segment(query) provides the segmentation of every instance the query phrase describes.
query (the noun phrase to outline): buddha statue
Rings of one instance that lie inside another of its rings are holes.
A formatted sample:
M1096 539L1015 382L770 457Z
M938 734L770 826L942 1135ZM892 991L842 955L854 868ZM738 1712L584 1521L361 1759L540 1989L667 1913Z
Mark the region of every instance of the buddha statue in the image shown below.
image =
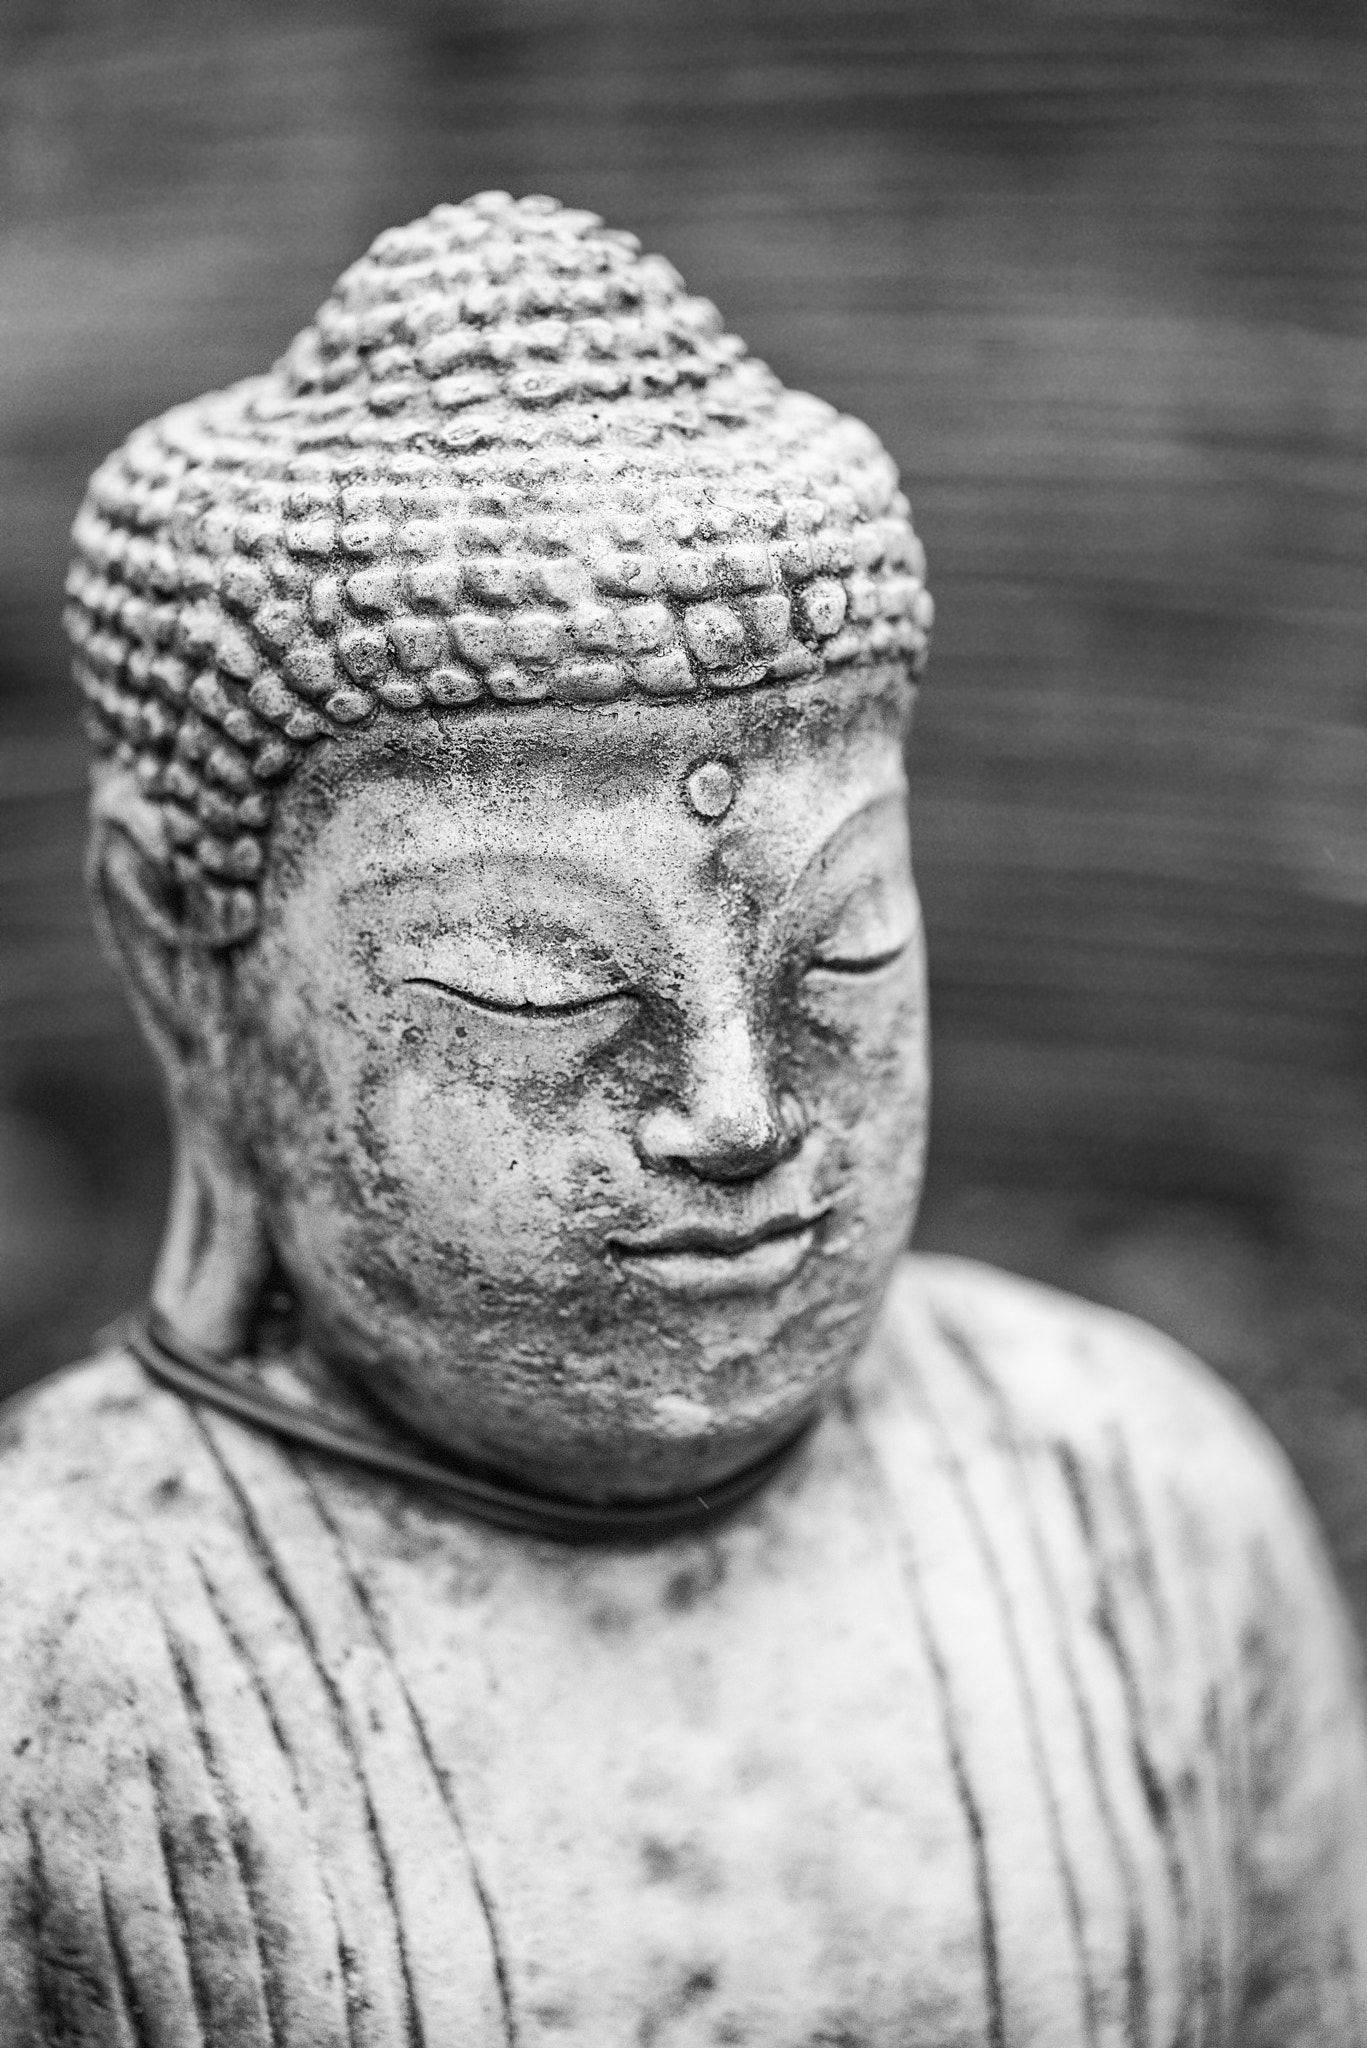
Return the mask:
M35 1389L4 1416L0 1579L0 2041L15 2048L1351 2048L1367 2042L1367 1765L1354 1649L1310 1515L1279 1452L1227 1391L1174 1345L1132 1321L964 1261L908 1255L928 1106L922 939L909 855L903 739L932 616L921 551L891 462L867 428L778 383L663 262L588 214L493 192L379 237L274 370L142 428L96 475L76 525L68 623L94 745L90 879L99 925L163 1071L175 1145L170 1220L149 1310L127 1342Z

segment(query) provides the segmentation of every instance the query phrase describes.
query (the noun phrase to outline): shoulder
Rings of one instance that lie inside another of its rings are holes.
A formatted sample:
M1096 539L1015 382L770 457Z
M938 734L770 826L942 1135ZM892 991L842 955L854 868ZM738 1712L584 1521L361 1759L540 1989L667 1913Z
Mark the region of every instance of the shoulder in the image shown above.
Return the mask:
M224 1522L226 1505L193 1412L184 1403L154 1387L130 1354L114 1349L42 1381L0 1408L0 1661L15 1677L0 1703L0 1733L8 1715L34 1714L33 1684L86 1687L102 1669L130 1668L147 1636L146 1610L167 1565L185 1552L187 1506L207 1530Z
M209 1569L231 1570L252 1553L252 1514L269 1512L288 1496L290 1469L273 1443L253 1439L153 1383L131 1353L113 1349L42 1381L0 1409L0 1665L11 1677L0 1690L0 1757L12 1722L16 1741L44 1727L55 1742L85 1728L122 1721L151 1685L162 1686L168 1668L164 1622Z
M19 1526L38 1518L54 1524L71 1501L79 1498L81 1522L124 1505L134 1510L139 1482L155 1473L161 1477L174 1456L179 1433L176 1405L155 1391L132 1355L118 1347L72 1365L31 1386L0 1406L0 1531L7 1539L0 1547L0 1572L14 1562L13 1536Z
M1367 2037L1367 1764L1359 1652L1310 1507L1280 1446L1240 1399L1185 1349L1136 1320L968 1261L925 1256L905 1259L888 1297L882 1372L869 1376L869 1402L906 1400L930 1420L947 1457L978 1486L983 1527L1010 1543L1013 1492L1046 1518L1051 1499L1088 1592L1078 1612L1078 1630L1125 1649L1127 1683L1158 1725L1161 1701L1190 1727L1189 1755L1201 1756L1209 1702L1220 1698L1222 1724L1237 1731L1238 1822L1233 1856L1250 1964L1240 2042L1325 2048Z
M32 1384L0 1404L0 1478L6 1498L22 1474L50 1473L54 1458L61 1463L69 1445L76 1454L96 1446L108 1450L112 1436L119 1433L128 1418L147 1417L160 1408L162 1399L130 1351L112 1346Z
M0 2041L137 2039L263 2041L271 2036L258 1955L279 1951L308 1972L298 1995L319 2011L337 2006L337 1961L315 1937L325 1918L288 1760L322 1746L328 1780L348 1796L348 1759L327 1736L337 1679L320 1677L313 1640L262 1527L299 1517L298 1487L279 1451L153 1386L133 1359L115 1351L46 1381L0 1413L0 1866ZM275 1906L266 1934L256 1919L258 1873ZM293 1736L273 1733L293 1716Z
M45 1560L90 1538L105 1547L123 1530L154 1531L193 1467L201 1439L192 1413L185 1403L153 1386L130 1353L113 1348L34 1385L0 1407L0 1585L16 1571L28 1571L19 1551L24 1533L41 1542Z
M1025 1440L1052 1445L1086 1474L1124 1464L1137 1485L1209 1514L1228 1538L1284 1531L1288 1522L1313 1543L1313 1521L1289 1462L1274 1437L1227 1384L1179 1343L1132 1317L967 1259L923 1255L904 1258L889 1294L888 1335L899 1364L947 1393L957 1380L970 1379L989 1395L999 1422Z
M1149 1607L1207 1615L1194 1634L1198 1651L1216 1624L1239 1668L1252 1720L1266 1733L1270 1770L1295 1747L1290 1719L1305 1731L1316 1721L1356 1758L1360 1739L1361 1658L1313 1512L1286 1455L1268 1429L1220 1378L1175 1342L1137 1320L966 1260L925 1256L905 1259L890 1292L885 1329L886 1381L923 1407L956 1457L1065 1496L1078 1541L1123 1598Z
M894 1372L986 1445L1011 1441L1023 1456L1046 1460L1059 1470L1098 1543L1108 1528L1132 1555L1149 1547L1174 1578L1203 1576L1244 1632L1244 1650L1252 1655L1278 1615L1285 1637L1318 1636L1318 1651L1338 1669L1357 1660L1317 1523L1288 1458L1267 1427L1222 1379L1178 1343L1134 1318L965 1259L906 1257L890 1290L886 1328Z

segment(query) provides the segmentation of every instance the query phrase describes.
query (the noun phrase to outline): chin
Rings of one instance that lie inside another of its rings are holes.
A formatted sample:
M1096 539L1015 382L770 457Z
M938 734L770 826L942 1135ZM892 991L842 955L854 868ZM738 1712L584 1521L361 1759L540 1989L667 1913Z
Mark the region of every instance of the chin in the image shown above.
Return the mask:
M592 1237L567 1231L538 1240L536 1255L480 1257L467 1239L459 1262L430 1238L423 1247L417 1216L379 1241L363 1232L290 1244L310 1343L374 1400L431 1445L542 1490L588 1499L660 1498L719 1481L769 1453L818 1409L868 1342L910 1219L910 1203L884 1184L877 1205L836 1201L792 1228L764 1227L735 1239L702 1231L662 1238L622 1232L623 1252L606 1247L600 1221ZM395 1240L414 1248L409 1258L394 1257Z
M378 1403L434 1447L480 1462L539 1490L590 1500L661 1498L686 1493L743 1469L795 1434L827 1397L870 1334L887 1276L844 1272L840 1290L821 1287L822 1265L814 1258L786 1284L765 1289L746 1283L723 1290L715 1274L670 1275L668 1285L617 1276L609 1290L582 1277L538 1294L505 1285L472 1290L490 1306L488 1314L422 1312L413 1296L313 1304L307 1319L310 1343Z

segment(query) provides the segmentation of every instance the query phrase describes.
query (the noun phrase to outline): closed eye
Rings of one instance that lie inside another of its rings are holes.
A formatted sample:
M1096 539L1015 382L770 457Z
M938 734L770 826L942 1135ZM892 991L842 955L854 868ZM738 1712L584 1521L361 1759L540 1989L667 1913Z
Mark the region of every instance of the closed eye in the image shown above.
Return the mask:
M406 977L403 985L430 989L442 995L459 999L487 1013L516 1019L571 1018L631 997L631 990L616 989L586 997L551 1003L535 1003L528 1001L507 1002L429 977Z
M831 973L855 977L872 975L891 965L905 953L908 941L873 954L843 957L837 956L818 956L812 961L810 971Z

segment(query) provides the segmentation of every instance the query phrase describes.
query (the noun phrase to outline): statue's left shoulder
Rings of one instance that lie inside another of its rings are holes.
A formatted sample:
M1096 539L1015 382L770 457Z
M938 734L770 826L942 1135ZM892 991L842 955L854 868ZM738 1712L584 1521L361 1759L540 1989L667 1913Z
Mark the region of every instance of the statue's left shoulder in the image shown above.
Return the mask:
M1176 1341L1133 1317L968 1259L921 1254L903 1259L889 1296L889 1324L895 1342L927 1384L967 1376L991 1397L1000 1426L1028 1440L1048 1440L1082 1476L1124 1464L1137 1487L1198 1508L1229 1535L1281 1534L1288 1521L1310 1530L1310 1513L1286 1456L1264 1425L1220 1377Z
M1134 1319L967 1260L922 1256L905 1259L890 1292L885 1329L898 1381L938 1429L947 1456L980 1474L985 1517L992 1514L992 1488L1035 1498L1038 1527L1047 1524L1050 1498L1067 1503L1076 1550L1099 1590L1090 1625L1129 1648L1129 1681L1157 1718L1160 1695L1181 1707L1222 1696L1238 1726L1203 1738L1192 1754L1233 1741L1238 1781L1235 1855L1242 1957L1240 2048L1348 2048L1367 2041L1367 1761L1361 1658L1314 1516L1284 1451L1247 1406L1221 1379L1172 1340Z

